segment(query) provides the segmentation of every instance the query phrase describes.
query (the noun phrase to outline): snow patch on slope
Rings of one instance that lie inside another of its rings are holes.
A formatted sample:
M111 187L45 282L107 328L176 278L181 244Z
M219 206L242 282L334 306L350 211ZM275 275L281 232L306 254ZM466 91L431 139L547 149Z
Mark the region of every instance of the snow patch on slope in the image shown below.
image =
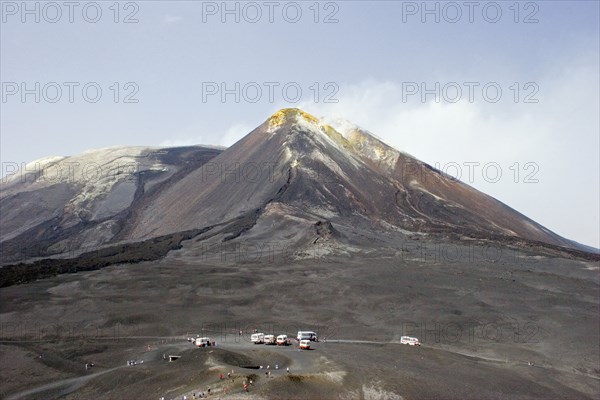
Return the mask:
M75 156L65 157L59 156L43 158L29 163L19 171L3 180L2 187L2 198L18 193L34 191L60 184L67 184L78 189L77 193L68 203L65 211L70 211L75 215L86 216L83 218L101 219L117 213L128 207L132 202L136 188L137 174L143 171L168 171L168 166L158 162L156 157L151 157L152 153L160 153L161 148L139 147L126 147L119 146L89 150Z

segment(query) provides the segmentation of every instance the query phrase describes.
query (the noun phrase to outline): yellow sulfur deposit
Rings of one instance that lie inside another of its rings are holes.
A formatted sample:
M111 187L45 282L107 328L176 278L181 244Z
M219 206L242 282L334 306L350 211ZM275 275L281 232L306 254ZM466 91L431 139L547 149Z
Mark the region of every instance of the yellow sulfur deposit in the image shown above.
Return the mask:
M296 118L301 117L307 120L316 124L319 124L319 120L315 117L297 108L286 108L278 111L272 115L269 119L269 124L270 128L274 128L278 127L282 125L287 121L292 118Z

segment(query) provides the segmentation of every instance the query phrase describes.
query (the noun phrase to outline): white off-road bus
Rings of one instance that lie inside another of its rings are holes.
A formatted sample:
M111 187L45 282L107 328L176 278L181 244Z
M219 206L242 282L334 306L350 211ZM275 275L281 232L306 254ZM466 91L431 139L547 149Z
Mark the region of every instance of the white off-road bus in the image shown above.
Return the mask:
M318 341L318 338L317 333L316 333L312 331L298 331L297 338L299 341L303 340Z
M411 337L407 336L402 336L401 339L401 344L407 344L413 346L420 346L420 342L419 342L418 338Z
M255 333L251 335L251 342L252 342L256 344L263 344L265 341L265 337L264 333Z
M265 335L264 338L264 343L267 345L275 345L276 343L276 337L273 335Z
M196 338L195 341L195 345L198 347L206 347L211 345L211 341L210 338L206 337L202 337L200 338Z

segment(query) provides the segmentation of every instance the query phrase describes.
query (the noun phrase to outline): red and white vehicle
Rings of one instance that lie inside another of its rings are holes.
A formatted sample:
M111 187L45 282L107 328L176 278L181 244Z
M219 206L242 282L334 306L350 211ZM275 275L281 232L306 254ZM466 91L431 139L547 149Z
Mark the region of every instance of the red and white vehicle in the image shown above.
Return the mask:
M287 335L278 335L276 339L276 344L278 345L282 345L286 346L291 344L291 342Z
M407 336L402 336L401 339L401 344L407 344L413 346L419 346L421 345L418 339L418 338L411 337Z
M310 350L311 348L311 341L306 339L302 339L304 340L300 340L299 347L301 349L306 350Z

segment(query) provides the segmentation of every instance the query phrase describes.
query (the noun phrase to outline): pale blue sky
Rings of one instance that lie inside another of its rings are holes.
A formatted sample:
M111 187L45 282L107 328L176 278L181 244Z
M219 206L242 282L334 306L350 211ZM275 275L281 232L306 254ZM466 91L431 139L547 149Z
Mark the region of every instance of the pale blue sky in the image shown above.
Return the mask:
M430 15L424 24L419 15L402 15L413 5L421 6L422 2L356 1L320 2L320 20L335 9L338 23L314 23L314 1L298 2L303 13L298 23L288 23L282 16L283 1L275 10L274 23L269 23L264 2L257 2L264 14L257 23L235 22L232 15L222 24L220 14L207 16L203 23L203 2L138 1L119 12L119 23L114 23L113 1L101 2L102 16L97 24L84 21L80 6L69 24L66 7L58 23L44 21L54 15L50 8L37 24L29 14L23 24L17 2L2 2L0 75L6 100L1 104L1 162L25 162L49 155L70 155L92 148L120 145L232 144L280 107L300 105L316 115L336 114L362 125L396 147L432 164L499 163L504 178L492 184L476 174L472 185L492 195L562 235L593 246L599 247L599 40L598 1L547 1L519 4L519 23L514 23L514 1L498 2L503 13L497 23L486 22L481 11L489 2L478 2L473 23L468 22L468 9L457 2L464 16L456 23L445 22L443 13L439 24ZM265 93L257 104L242 100L237 104L230 95L223 104L216 95L202 102L202 82L233 83L297 82L305 94L299 103L287 104L277 89L274 102L269 102ZM482 98L480 88L471 104L464 95L458 103L434 102L432 95L422 103L417 95L402 101L403 82L425 82L429 87L450 82L497 82L504 94L498 103L491 103ZM34 102L31 94L22 103L19 94L8 96L5 89L11 83L80 82L73 103L68 102L66 86L58 103ZM133 81L139 88L136 105L113 101L112 82L123 84ZM519 102L513 103L513 82L537 84L536 104L522 102L527 90L521 88ZM97 82L104 92L97 104L83 100L80 87L88 82ZM336 104L323 104L324 86L328 81L337 84ZM538 183L523 183L524 163L536 163ZM315 104L310 87L317 81L321 87L320 101ZM139 23L126 24L121 21L132 10ZM523 19L532 12L538 23L523 23ZM515 161L522 171L515 183L513 178ZM448 3L437 4L449 13Z

